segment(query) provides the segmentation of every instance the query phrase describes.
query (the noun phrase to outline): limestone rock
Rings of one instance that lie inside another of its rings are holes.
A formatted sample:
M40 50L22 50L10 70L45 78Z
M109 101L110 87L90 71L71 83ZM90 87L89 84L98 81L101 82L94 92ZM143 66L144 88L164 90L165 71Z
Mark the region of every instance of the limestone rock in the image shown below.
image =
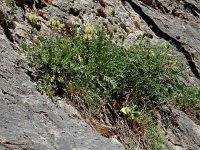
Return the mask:
M166 149L171 150L199 150L200 148L200 126L196 124L184 113L175 109L173 109L170 115L171 116L169 116L162 114L162 115L161 119L166 121L162 122L162 126L163 128L166 147Z

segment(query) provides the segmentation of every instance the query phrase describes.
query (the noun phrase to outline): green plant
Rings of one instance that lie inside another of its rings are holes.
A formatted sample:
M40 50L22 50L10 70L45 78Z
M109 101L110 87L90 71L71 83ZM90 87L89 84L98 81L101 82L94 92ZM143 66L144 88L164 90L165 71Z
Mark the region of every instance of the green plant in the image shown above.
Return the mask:
M126 53L129 57L126 70L127 72L125 80L123 80L125 87L122 88L125 89L132 87L133 89L137 89L142 96L149 100L154 100L151 102L158 100L157 102L168 101L171 99L172 93L180 89L184 84L178 80L179 76L183 76L183 70L184 65L176 55L177 54L173 54L172 49L169 45L153 45L149 43L144 44L134 45L129 49Z
M36 15L37 14L31 14L31 16L30 14L28 18L31 23L36 24L37 24L38 19Z
M130 95L127 100L137 102L135 94L140 97L138 100L144 99L150 101L162 102L162 101L171 99L171 94L179 88L183 84L177 80L182 73L181 69L182 67L182 63L175 54L172 53L172 48L167 45L153 45L149 43L141 44L136 44L129 48L120 47L113 44L106 37L101 27L97 30L92 26L88 26L82 33L68 37L57 36L41 37L34 46L30 47L32 56L31 59L37 70L38 78L39 79L47 84L49 88L55 91L55 93L62 90L70 95L70 87L73 87L76 94L84 91L86 93L92 93L105 100L109 100L114 93L119 93L122 95ZM93 99L93 103L95 103L95 99Z
M179 91L176 91L176 92L172 98L173 99L172 103L173 103L179 107L183 108L184 109L188 108L193 109L194 107L199 108L200 108L200 87L183 87L183 89Z
M13 15L16 11L16 8L14 0L4 0L5 4L11 8L11 12Z
M61 29L59 30L64 30L65 26L65 25L58 20L51 19L50 18L48 22L49 24L50 25L54 28Z
M114 17L115 17L116 13L116 9L113 7L111 11L111 16Z
M133 118L137 117L142 115L142 112L138 111L135 110L135 108L136 106L131 107L133 108L127 107L125 107L121 108L120 112L121 112L128 117Z
M99 95L104 98L110 97L112 90L116 89L116 83L115 79L120 78L121 70L118 71L116 64L122 63L118 59L123 52L118 46L118 48L108 42L109 41L104 40L104 36L102 32L97 32L98 36L96 37L86 28L84 33L80 35L71 37L70 38L56 37L56 36L48 38L44 37L40 38L36 46L32 47L32 61L38 63L34 63L36 68L38 71L38 76L43 78L46 83L51 85L52 88L56 90L58 88L58 85L62 85L66 88L66 92L70 92L70 86L77 91L84 91L84 89L88 90L88 93L95 93L95 95ZM115 68L111 68L113 72L109 70L112 66ZM111 54L115 57L110 57Z
M36 35L37 30L35 28L31 27L28 31L30 34L32 38L35 33Z
M14 4L14 1L12 0L4 0L6 5L11 6L15 5Z
M160 131L159 127L154 125L153 127L152 125L151 129L150 127L147 133L147 137L150 145L151 150L163 150L164 141L164 137L163 136L159 131Z

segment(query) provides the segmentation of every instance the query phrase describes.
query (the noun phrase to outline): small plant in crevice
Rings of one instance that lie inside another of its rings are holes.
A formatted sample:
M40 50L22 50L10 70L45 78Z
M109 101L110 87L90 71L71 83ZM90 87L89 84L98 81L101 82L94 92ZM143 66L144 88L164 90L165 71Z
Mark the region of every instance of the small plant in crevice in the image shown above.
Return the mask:
M35 15L37 14L32 14L28 16L28 18L31 23L36 24L38 20L37 16Z
M63 35L68 35L75 34L77 33L77 29L79 26L80 25L76 22L62 22L58 20L52 19L52 18L48 20L48 24L49 24L53 32L54 31L58 32Z
M151 150L164 150L163 146L164 144L164 136L163 138L164 134L163 136L161 132L160 134L161 129L159 129L159 127L155 125L151 126L153 127L150 127L147 133L147 137L145 138L149 138L148 139L150 147Z
M49 19L49 21L48 22L51 27L56 28L62 30L64 29L65 25L58 20L53 19Z
M111 10L110 15L111 13L112 18L116 16L116 9L113 7Z
M11 14L15 14L16 10L16 5L14 0L4 0L4 1L6 5L7 6L11 8L10 14L11 12Z
M196 111L200 112L199 110L200 108L200 87L195 87L195 86L193 87L189 86L187 87L183 87L182 90L176 91L176 93L174 93L173 99L172 103L177 107L183 110L195 112Z
M37 14L32 14L28 16L28 19L32 27L33 27L39 31L41 28L41 24L40 24L37 16L35 15Z

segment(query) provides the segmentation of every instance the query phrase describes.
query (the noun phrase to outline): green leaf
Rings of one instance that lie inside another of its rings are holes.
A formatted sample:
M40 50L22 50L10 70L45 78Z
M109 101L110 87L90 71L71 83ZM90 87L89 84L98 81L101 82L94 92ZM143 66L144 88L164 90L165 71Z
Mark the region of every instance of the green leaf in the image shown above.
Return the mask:
M121 112L125 115L130 116L132 113L131 109L128 107L124 107L122 108L121 108L120 112Z

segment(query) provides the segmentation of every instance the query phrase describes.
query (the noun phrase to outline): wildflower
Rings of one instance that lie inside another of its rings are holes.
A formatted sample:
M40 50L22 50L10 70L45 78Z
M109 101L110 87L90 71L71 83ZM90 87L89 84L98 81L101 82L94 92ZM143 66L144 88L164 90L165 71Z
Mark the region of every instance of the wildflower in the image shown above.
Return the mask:
M85 28L84 32L86 33L84 34L93 34L94 32L94 26L90 24L88 24Z
M56 20L52 19L49 19L48 23L50 24L48 25L55 26L56 24Z
M88 24L85 28L84 33L86 34L83 35L83 39L87 40L91 40L92 38L93 33L94 35L94 26L90 24Z
M168 62L168 64L171 68L175 66L177 62L178 61L172 60Z
M37 21L37 16L34 14L33 14L28 17L28 18L31 23L36 23Z
M147 52L147 56L148 60L150 57L154 57L155 55L153 51L152 50L148 50Z

